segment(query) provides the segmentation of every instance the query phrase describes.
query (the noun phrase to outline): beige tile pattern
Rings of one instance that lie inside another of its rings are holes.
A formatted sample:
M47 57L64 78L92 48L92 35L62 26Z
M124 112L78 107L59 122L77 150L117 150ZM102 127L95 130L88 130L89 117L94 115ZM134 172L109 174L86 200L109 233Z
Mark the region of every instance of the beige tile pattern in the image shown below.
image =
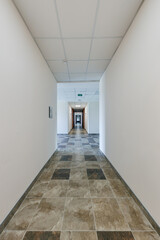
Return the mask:
M64 217L63 226L62 230L95 230L94 220L93 215L91 200L86 198L68 198L66 201Z
M104 180L89 180L89 184L91 196L92 197L98 198L99 197L103 197L107 198L108 197L112 197L113 199L113 194L109 184L108 181Z
M64 232L64 230L61 234L60 240L97 240L97 235L95 231L94 231L86 232L88 231L82 232L84 231L78 232L79 231L75 232L74 231L70 232Z
M52 168L50 169L45 169L41 175L38 180L42 182L46 182L50 181L51 177L53 173L53 169Z
M152 230L152 228L150 224L135 202L130 198L125 198L123 199L118 199L119 204L129 225L131 229L132 230Z
M130 197L130 194L129 193L123 184L119 179L109 179L110 186L111 186L114 193L116 197Z
M66 169L70 169L71 167L71 162L65 162L62 161L58 162L58 163L56 167L57 169L61 169L65 168Z
M90 169L95 169L93 168L98 169L100 168L100 164L98 162L90 161L91 162L86 162L86 168L88 169L92 168Z
M38 199L26 199L22 204L15 215L13 217L9 223L6 228L8 230L26 230L31 221L33 217L36 213L39 210L37 210L40 200Z
M105 175L107 179L117 179L118 177L115 172L112 168L104 167L102 168Z
M28 194L27 197L30 198L39 198L37 197L41 198L46 191L48 184L48 182L45 182L37 181L37 183L35 183L35 184Z
M63 217L65 200L64 198L50 198L46 199L42 199L39 205L38 210L36 214L33 218L31 223L28 228L28 230L36 230L42 231L40 230L50 231L48 230L56 231L61 230L62 226Z
M95 215L96 226L98 231L126 231L130 230L130 229L124 218L124 217L118 205L117 201L113 198L99 198L91 200L93 201L93 207Z
M22 231L4 231L0 236L0 240L22 240L24 235L24 232Z
M160 240L160 237L156 232L152 231L150 232L133 232L133 237L134 235L135 240Z
M121 240L128 238L133 239L132 232L134 236L134 240L160 240L158 235L154 230L121 181L107 159L103 156L98 147L98 135L87 135L85 131L78 130L74 130L71 135L58 135L58 149L44 168L38 179L0 236L0 240L37 240L42 239L47 240L51 239L58 240L98 240L111 238ZM96 174L96 178L90 179L92 172ZM98 172L104 173L105 177L101 179L102 175ZM69 157L70 155L70 161L67 161ZM84 155L92 155L87 157ZM64 156L62 161L61 156ZM97 237L97 231L99 232Z
M69 188L67 193L67 197L86 197L84 198L90 197L90 192L88 182L88 180L70 180L69 183Z
M47 187L47 189L43 196L45 198L63 197L67 197L66 196L69 186L69 181L65 180L53 180L55 181L50 181L50 182Z
M87 180L88 179L87 176L86 168L77 168L79 169L74 168L72 170L71 168L70 179L71 180Z

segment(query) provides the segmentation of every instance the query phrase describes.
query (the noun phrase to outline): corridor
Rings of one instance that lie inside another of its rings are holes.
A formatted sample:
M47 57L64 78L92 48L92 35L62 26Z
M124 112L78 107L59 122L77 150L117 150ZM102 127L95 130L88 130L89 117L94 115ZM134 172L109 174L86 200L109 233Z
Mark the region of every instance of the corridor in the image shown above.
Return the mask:
M93 134L88 134L85 130L77 128L71 131L69 135L66 134L58 135L58 149L48 162L32 188L21 205L0 236L0 240L55 240L143 240L160 239L159 237L134 201L107 159L104 157L99 149L99 135Z

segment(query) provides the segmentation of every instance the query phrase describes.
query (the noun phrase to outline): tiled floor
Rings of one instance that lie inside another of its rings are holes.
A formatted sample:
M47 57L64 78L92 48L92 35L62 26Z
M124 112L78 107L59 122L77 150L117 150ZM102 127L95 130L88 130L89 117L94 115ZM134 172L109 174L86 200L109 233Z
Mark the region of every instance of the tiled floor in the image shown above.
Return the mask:
M41 174L39 178L3 232L0 236L0 240L160 240L160 238L154 230L148 221L134 201L110 165L110 163L104 158L99 150L99 139L98 135L87 135L85 130L72 130L71 135L58 135L58 149L47 166Z

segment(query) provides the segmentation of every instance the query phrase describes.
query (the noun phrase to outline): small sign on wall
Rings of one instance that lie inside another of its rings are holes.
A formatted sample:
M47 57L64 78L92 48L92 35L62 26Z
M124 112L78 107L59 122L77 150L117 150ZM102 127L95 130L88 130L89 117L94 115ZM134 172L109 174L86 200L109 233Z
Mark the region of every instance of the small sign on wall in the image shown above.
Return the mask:
M49 106L49 118L53 118L53 107L51 106Z

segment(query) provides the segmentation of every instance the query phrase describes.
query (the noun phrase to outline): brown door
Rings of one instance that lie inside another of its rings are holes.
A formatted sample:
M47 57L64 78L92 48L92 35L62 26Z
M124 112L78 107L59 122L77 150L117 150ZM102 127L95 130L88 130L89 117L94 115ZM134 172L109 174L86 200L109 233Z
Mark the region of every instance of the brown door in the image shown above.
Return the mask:
M83 114L82 118L83 118L82 126L85 130L85 107L83 110Z

